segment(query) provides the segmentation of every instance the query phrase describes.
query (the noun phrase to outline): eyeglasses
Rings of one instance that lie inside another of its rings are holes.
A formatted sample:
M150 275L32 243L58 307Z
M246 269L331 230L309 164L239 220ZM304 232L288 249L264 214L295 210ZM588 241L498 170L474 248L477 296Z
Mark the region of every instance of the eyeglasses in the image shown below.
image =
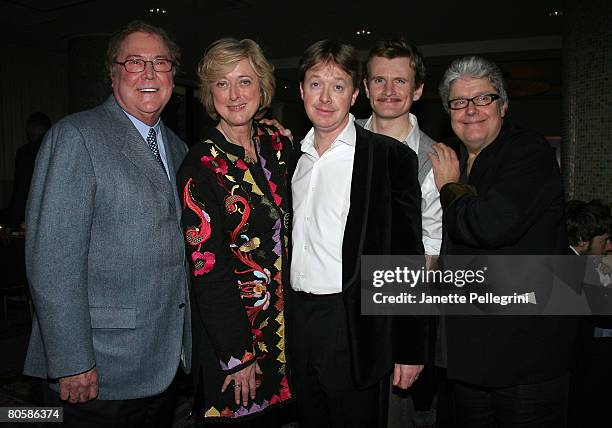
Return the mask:
M157 72L167 72L171 71L174 65L173 61L163 58L159 58L151 61L140 59L129 59L123 62L119 62L115 61L116 64L123 65L127 72L134 73L138 73L144 71L147 63L151 63L153 68Z
M476 106L486 106L490 104L501 97L497 94L482 94L469 99L463 98L459 98L453 99L448 101L448 107L452 110L459 110L468 107L470 101Z

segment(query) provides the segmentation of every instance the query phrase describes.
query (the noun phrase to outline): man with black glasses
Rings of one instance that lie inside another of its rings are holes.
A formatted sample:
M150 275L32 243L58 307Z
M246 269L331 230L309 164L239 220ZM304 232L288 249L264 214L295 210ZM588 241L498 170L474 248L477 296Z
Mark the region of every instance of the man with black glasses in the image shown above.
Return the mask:
M567 254L568 246L564 218L564 201L561 177L553 151L545 139L532 132L520 128L507 121L508 100L501 71L495 64L481 57L464 57L453 61L445 73L439 89L444 107L449 113L453 130L464 145L458 160L453 150L443 144L434 145L436 154L430 156L443 210L444 235L441 256L442 264L446 255L484 255L498 263L507 263L507 255L544 255ZM483 315L443 317L442 331L448 378L454 381L458 427L565 427L570 368L577 334L577 319L569 317ZM522 271L519 266L507 266L512 274L512 286L519 294L529 289L531 271Z
M180 207L174 176L187 150L185 144L161 122L160 115L171 96L180 51L163 30L141 22L134 22L111 38L105 60L114 92L101 106L66 117L50 129L40 149L31 186L26 219L26 264L36 311L24 372L47 380L46 404L64 407L64 423L68 426L107 427L171 426L174 407L173 381L181 362L188 371L191 345L188 283L180 221Z

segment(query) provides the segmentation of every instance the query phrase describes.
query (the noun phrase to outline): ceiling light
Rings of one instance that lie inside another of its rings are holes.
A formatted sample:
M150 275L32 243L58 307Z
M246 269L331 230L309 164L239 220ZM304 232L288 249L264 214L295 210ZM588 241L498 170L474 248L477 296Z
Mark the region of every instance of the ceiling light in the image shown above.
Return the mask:
M159 15L168 13L167 12L167 10L163 8L157 7L153 8L151 8L149 9L149 13Z
M563 11L557 10L553 10L555 11L550 11L548 14L549 17L558 17L563 16Z
M356 31L356 35L370 35L373 33L369 30L364 29Z

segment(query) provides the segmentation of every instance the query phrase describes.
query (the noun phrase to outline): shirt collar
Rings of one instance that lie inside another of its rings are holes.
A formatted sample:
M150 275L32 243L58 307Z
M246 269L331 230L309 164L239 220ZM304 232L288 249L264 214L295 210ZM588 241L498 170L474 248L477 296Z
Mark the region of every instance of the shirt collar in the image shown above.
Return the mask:
M330 147L331 149L341 143L354 147L356 143L356 131L354 121L355 119L353 114L349 113L349 119L347 124L345 127L332 143ZM314 149L314 126L308 133L301 143L301 151L312 155L316 154L316 149Z
M134 125L137 129L140 134L146 142L149 132L150 128L154 128L156 133L158 137L160 136L161 118L158 118L158 121L152 126L146 124L135 117L129 113L127 111L123 110L126 115Z
M402 142L410 147L414 152L418 152L420 137L420 130L417 119L415 115L409 112L409 120L412 126L410 131L406 138ZM364 129L371 130L371 122L373 117L372 114L364 125Z

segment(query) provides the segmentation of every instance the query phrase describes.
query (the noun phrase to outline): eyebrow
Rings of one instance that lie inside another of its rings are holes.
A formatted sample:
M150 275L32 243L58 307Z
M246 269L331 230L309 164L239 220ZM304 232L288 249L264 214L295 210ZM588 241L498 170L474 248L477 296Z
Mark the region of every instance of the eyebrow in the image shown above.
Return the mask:
M339 81L345 83L349 81L346 78L342 77L334 77L333 80L337 82ZM309 77L309 79L318 78L322 78L322 76L318 74L314 74ZM307 78L306 80L308 80Z
M449 96L449 100L458 99L468 99L484 95L496 94L498 93L494 91L496 90L485 90L483 91L482 91L472 97L467 96L457 96L454 98L450 98L450 93Z
M405 76L392 76L391 78L392 80L396 80L399 79L408 81L409 79L409 77ZM386 77L382 75L374 75L369 78L371 79L379 78L382 79L386 79Z
M126 58L132 58L145 59L146 57L142 55L138 54L130 54L126 55ZM170 56L168 55L158 55L153 57L155 59L170 59Z
M242 79L244 78L255 79L257 78L253 75L240 75L235 78L236 79ZM222 76L221 76L214 80L229 80L227 76L228 75L224 75Z

